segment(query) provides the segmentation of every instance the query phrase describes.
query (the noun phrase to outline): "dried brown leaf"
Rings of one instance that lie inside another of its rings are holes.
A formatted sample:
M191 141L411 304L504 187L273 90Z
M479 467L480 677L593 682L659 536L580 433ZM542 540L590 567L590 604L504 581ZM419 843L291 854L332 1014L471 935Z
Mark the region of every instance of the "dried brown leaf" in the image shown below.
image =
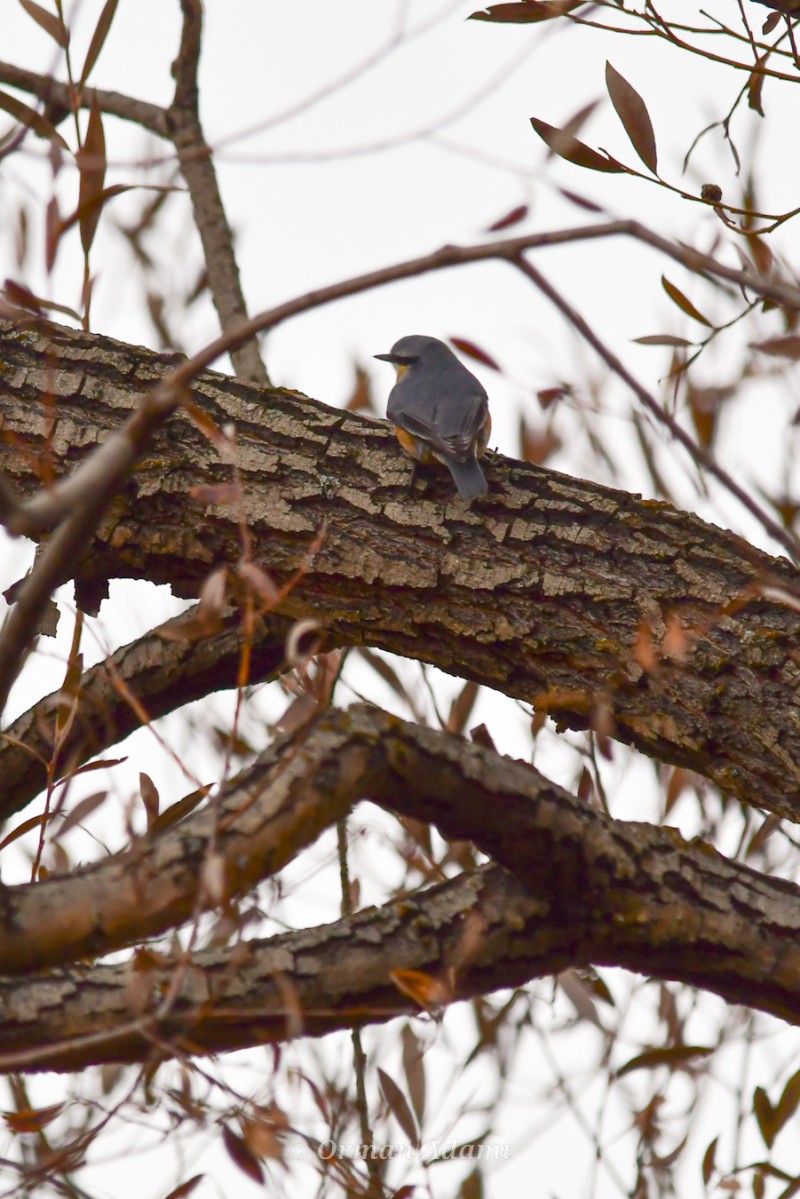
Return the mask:
M606 85L613 105L638 156L653 174L657 174L657 154L655 138L651 120L643 99L630 83L607 61L606 66Z
M748 106L762 117L765 117L762 101L763 86L766 76L764 69L767 55L763 55L757 59L755 67L748 78L747 85Z
M435 1011L452 1000L452 987L445 981L424 972L413 970L392 970L390 974L390 978L396 987L421 1007L431 1012Z
M238 566L237 575L266 605L273 607L277 604L280 598L280 591L269 573L252 561L244 561ZM314 627L319 628L315 621Z
M102 116L95 94L90 108L87 129L83 144L75 155L80 174L79 207L85 214L79 218L79 224L83 249L88 254L94 238L102 206L100 199L103 192L106 168L105 139Z
M638 1069L651 1069L662 1065L674 1069L691 1069L695 1059L709 1058L716 1050L712 1047L682 1045L669 1046L671 1047L654 1048L637 1055L616 1071L615 1077L618 1079Z
M501 368L496 360L490 355L473 342L465 339L450 336L449 341L454 347L463 354L499 372Z
M115 184L91 193L81 202L71 214L63 219L59 228L59 236L65 233L76 224L83 224L92 219L97 222L101 211L107 201L126 192L137 189L137 185Z
M351 412L366 411L376 411L371 390L371 382L369 374L360 364L355 363L355 380L353 390L345 406L346 410Z
M420 1143L419 1134L415 1120L408 1102L401 1089L388 1073L379 1067L377 1071L381 1089L388 1105L405 1135L413 1146L418 1147Z
M556 154L575 165L607 173L624 173L628 169L616 160L595 150L573 137L569 133L536 118L531 118L531 123L535 131Z
M646 673L651 673L656 669L658 658L653 641L651 624L644 619L639 625L633 647L633 657Z
M49 200L46 211L45 224L45 262L48 275L52 272L56 257L62 231L60 214L57 196L54 194Z
M149 775L144 772L140 772L139 777L140 794L146 813L147 829L151 829L159 814L160 797L158 790Z
M503 230L512 226L524 220L527 215L529 210L527 205L523 204L516 207L511 210L488 227L487 232L494 232Z
M709 1144L704 1155L702 1165L702 1176L704 1184L708 1186L712 1175L715 1169L715 1156L719 1137L715 1137Z
M760 1132L767 1147L771 1148L778 1130L775 1110L772 1106L766 1092L762 1087L757 1086L753 1095L753 1109Z
M751 343L751 347L767 355L795 359L800 359L800 335L793 334L769 339L756 343Z
M405 1024L401 1034L403 1067L408 1087L409 1094L419 1128L422 1129L424 1118L426 1090L426 1086L423 1051L420 1042L414 1033L410 1025Z
M648 335L633 339L634 343L644 345L661 346L682 347L687 348L696 344L688 339L669 334L657 334L655 335Z
M445 728L446 732L462 735L478 694L478 684L468 680L458 694L452 703Z
M205 1174L198 1174L176 1187L167 1194L163 1199L184 1199L192 1193L200 1182L205 1178Z
M55 813L49 811L27 819L5 836L0 843L0 851L13 842L33 829L37 828L45 824L54 817Z
M117 6L119 0L106 0L91 39L79 80L79 88L84 85L100 54L114 18Z
M520 455L522 459L540 467L548 459L550 455L560 448L562 443L560 438L549 428L538 430L529 425L521 415L519 432L520 440Z
M264 1174L261 1164L249 1148L243 1138L237 1134L227 1125L222 1125L222 1137L225 1148L232 1160L244 1174L258 1184L264 1183Z
M68 144L51 123L44 115L35 111L18 99L0 91L0 109L6 112L22 125L30 129L39 136L54 143L65 150L69 150Z
M202 801L208 794L211 789L210 784L198 789L171 806L159 815L148 831L151 837L159 836L168 828L178 823L191 813Z
M702 314L682 292L662 274L662 285L665 291L677 306L685 313L700 323L707 327L713 327L711 322Z
M571 203L580 208L595 213L602 213L606 211L601 205L567 189L559 188L558 190L561 195Z
M26 1133L39 1132L55 1119L64 1109L65 1103L57 1103L51 1106L35 1109L27 1108L1 1113L9 1129L16 1133Z
M64 50L69 44L69 32L65 26L60 14L51 12L43 8L33 0L19 0L20 5L45 32Z
M520 2L494 4L489 6L484 10L472 13L468 19L498 23L533 23L556 18L562 16L578 6L584 0L520 0Z
M87 796L82 800L69 812L59 830L58 836L62 837L73 828L79 825L94 811L102 805L108 797L108 791L104 790Z

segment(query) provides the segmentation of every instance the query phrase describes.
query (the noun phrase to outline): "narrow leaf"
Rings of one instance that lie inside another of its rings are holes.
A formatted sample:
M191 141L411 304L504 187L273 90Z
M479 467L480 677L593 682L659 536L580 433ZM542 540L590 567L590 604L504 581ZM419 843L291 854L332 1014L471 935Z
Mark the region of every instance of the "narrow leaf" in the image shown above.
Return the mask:
M501 369L496 360L473 342L465 339L454 337L450 337L450 342L455 348L463 354L495 370L500 371Z
M800 1070L789 1079L775 1109L776 1117L776 1132L780 1130L795 1113L800 1103Z
M751 348L771 356L786 357L794 359L800 358L800 335L794 335L773 338L757 343L751 343Z
M258 1160L251 1151L244 1140L230 1129L227 1125L222 1125L222 1132L223 1141L226 1149L233 1162L252 1180L259 1184L264 1182L263 1170Z
M58 833L59 837L63 836L69 831L83 821L107 799L108 791L102 791L86 797L78 803L65 819Z
M558 188L560 194L571 203L575 204L576 206L591 212L601 213L606 211L602 206L575 193L567 189Z
M565 131L552 126L536 118L531 118L531 123L535 131L556 154L574 164L590 169L608 173L624 173L627 169L618 161L591 148Z
M673 1068L684 1068L692 1059L707 1057L714 1053L714 1049L709 1047L682 1045L648 1050L631 1059L616 1072L616 1077L620 1078L635 1070L645 1068L652 1068L663 1065Z
M32 0L19 0L20 5L45 32L64 50L69 44L69 33L65 26L61 17L46 10Z
M123 757L118 759L98 759L82 765L72 772L70 777L75 777L90 772L102 769L109 769L127 761L127 757Z
M32 109L21 101L3 92L0 92L0 108L10 115L21 124L29 128L39 136L55 143L65 150L69 150L68 144L46 117Z
M193 1192L199 1183L206 1176L203 1174L198 1174L173 1189L164 1199L184 1199Z
M702 1165L702 1175L704 1184L707 1188L715 1168L715 1157L718 1137L715 1137L708 1146L704 1155Z
M425 1073L422 1048L410 1025L406 1024L402 1031L402 1054L404 1071L408 1085L409 1093L419 1128L423 1127L426 1087Z
M500 231L505 229L524 220L528 213L528 206L523 204L516 207L511 210L505 215L490 225L487 231L490 232Z
M606 85L613 105L638 156L653 174L657 174L657 152L654 131L645 103L637 91L607 61L606 66Z
M61 1102L47 1107L36 1109L27 1108L11 1112L2 1112L3 1117L8 1127L13 1131L19 1133L39 1132L43 1129L63 1111L65 1104Z
M666 292L677 306L685 313L702 324L707 327L713 327L710 321L706 318L699 311L683 293L662 274L662 286Z
M766 54L757 60L756 66L749 76L747 84L748 106L762 117L766 116L762 104L762 97L763 87L766 76L764 69Z
M634 343L643 345L654 346L690 347L696 344L688 339L668 334L659 334L655 335L649 335L633 339Z
M45 813L29 818L23 822L8 834L0 843L0 850L4 849L10 844L33 829L44 824L56 814L54 812Z
M145 809L148 830L158 817L160 799L158 790L149 775L141 771L139 775L140 795Z
M166 829L171 827L183 820L200 804L210 791L210 785L206 785L185 797L164 811L155 819L148 832L151 837L161 835Z
M767 1095L763 1088L759 1086L755 1090L753 1096L753 1109L763 1139L768 1148L772 1147L776 1133L775 1109L773 1108Z
M80 77L79 88L84 85L99 56L114 18L117 6L119 0L106 0L90 43Z
M385 1071L378 1067L378 1075L381 1089L389 1107L409 1141L413 1146L418 1146L420 1142L416 1122L404 1094L398 1085Z
M582 0L553 0L549 4L543 0L524 0L516 3L503 3L491 5L485 10L471 14L467 19L499 23L532 23L559 17L579 6Z
M105 139L101 114L95 95L91 105L86 135L83 145L76 156L80 172L79 207L84 213L79 219L81 238L84 252L88 254L93 241L100 215L102 203L92 204L91 202L102 195L106 169Z

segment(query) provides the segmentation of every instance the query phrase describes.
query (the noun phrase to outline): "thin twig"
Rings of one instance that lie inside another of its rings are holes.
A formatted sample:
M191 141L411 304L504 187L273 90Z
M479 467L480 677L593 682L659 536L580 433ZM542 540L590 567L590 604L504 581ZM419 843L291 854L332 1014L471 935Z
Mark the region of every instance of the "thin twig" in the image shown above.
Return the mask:
M356 1098L356 1107L359 1120L361 1143L365 1148L365 1157L370 1183L370 1190L374 1196L381 1196L383 1192L379 1160L369 1151L375 1142L369 1120L369 1111L366 1093L366 1078L367 1058L363 1048L359 1024L354 1023L351 1032ZM346 919L352 917L353 909L347 850L347 820L344 816L337 823L337 842L342 898L342 917Z
M233 239L220 192L211 150L205 140L199 116L197 78L202 36L202 8L199 0L181 0L183 19L180 49L173 66L176 87L172 104L167 113L169 135L175 147L190 196L195 224L201 239L210 292L223 332L248 317L233 246ZM256 338L250 338L230 352L237 377L262 385L270 385Z
M680 425L631 374L620 360L597 336L584 319L529 261L520 256L515 264L566 317L618 377L624 381L644 406L661 424L666 426L672 434L689 453L695 462L717 478L761 524L769 534L785 548L794 562L800 560L800 545L795 537L775 521Z
M113 91L83 87L77 107L89 109L95 101L100 111L135 123L163 138L169 138L166 110L159 106ZM72 99L69 85L55 80L51 77L0 60L0 82L37 96L46 103L46 114L53 125L58 125L69 116L72 109Z

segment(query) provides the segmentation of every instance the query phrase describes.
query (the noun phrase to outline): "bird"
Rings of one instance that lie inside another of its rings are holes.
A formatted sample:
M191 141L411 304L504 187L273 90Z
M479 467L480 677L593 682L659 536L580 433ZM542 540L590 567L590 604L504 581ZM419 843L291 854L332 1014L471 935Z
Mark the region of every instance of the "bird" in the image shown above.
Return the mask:
M400 446L413 460L424 464L436 459L448 468L461 498L467 502L486 494L489 486L477 459L485 452L491 429L491 423L486 392L479 380L467 369L445 343L431 336L411 335L399 338L389 353L374 355L376 359L389 362L396 368L397 380L388 399L387 416L393 423Z

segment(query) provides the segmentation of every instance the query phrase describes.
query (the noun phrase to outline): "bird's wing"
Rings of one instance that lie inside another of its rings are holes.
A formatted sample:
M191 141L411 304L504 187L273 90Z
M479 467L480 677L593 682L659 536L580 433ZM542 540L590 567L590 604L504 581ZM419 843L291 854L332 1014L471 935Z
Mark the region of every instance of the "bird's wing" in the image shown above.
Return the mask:
M475 390L432 393L417 386L412 390L403 388L403 381L392 390L387 408L388 418L412 434L428 442L432 448L459 461L465 461L472 456L487 418L488 406L485 394Z

